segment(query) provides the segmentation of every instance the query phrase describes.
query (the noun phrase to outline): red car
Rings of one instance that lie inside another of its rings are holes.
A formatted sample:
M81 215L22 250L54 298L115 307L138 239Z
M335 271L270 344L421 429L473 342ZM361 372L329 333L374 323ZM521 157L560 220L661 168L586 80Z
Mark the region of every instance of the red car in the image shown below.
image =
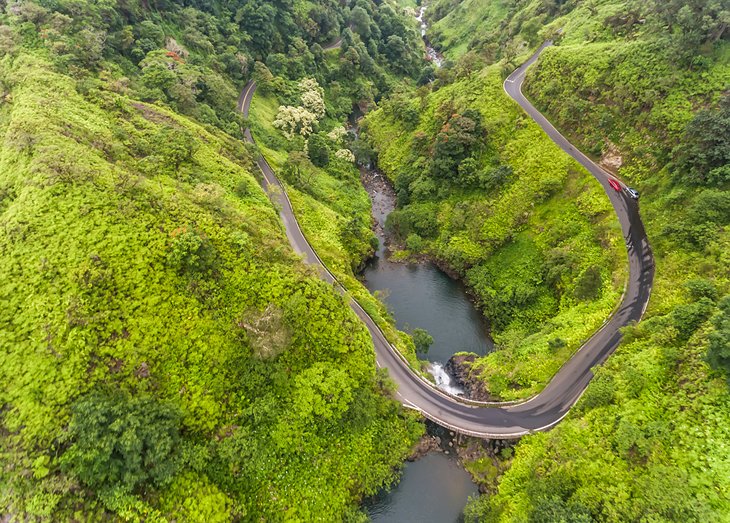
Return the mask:
M618 181L612 178L608 178L608 182L613 189L619 192L621 191L621 187Z

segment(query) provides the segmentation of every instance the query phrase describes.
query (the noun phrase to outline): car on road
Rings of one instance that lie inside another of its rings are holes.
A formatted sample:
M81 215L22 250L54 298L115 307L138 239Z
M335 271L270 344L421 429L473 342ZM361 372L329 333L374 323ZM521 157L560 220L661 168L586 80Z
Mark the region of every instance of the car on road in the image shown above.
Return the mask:
M608 178L608 182L613 189L619 192L621 191L621 187L618 181L612 178Z
M640 199L639 198L639 192L633 188L629 187L627 187L626 190L630 197L636 200Z

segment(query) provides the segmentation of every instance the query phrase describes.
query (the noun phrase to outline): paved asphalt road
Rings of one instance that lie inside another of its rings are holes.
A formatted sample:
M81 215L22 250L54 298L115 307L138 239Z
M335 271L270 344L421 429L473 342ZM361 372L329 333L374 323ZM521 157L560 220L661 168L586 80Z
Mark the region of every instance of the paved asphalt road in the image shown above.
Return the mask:
M350 303L353 310L369 329L374 344L378 366L387 368L391 377L398 385L397 397L403 405L421 412L425 417L455 431L477 437L494 438L515 438L535 431L546 430L558 423L581 396L592 377L591 368L605 361L618 345L621 338L619 328L640 320L649 300L654 270L652 255L639 214L638 203L624 192L617 192L606 182L610 175L575 148L533 107L521 93L521 86L527 69L551 42L547 42L522 66L515 71L504 83L505 90L545 131L553 141L585 167L603 186L617 214L626 240L630 269L630 276L622 301L609 321L564 365L540 394L523 403L479 404L451 396L437 389L423 378L412 372L403 358L389 343L374 322L356 302ZM337 284L304 237L295 218L291 205L281 185L265 160L260 157L258 164L264 176L264 187L278 203L289 241L296 252L304 256L307 263L318 265L324 281ZM246 117L257 85L252 81L244 88L239 99L239 108ZM245 133L247 141L254 141L249 129Z

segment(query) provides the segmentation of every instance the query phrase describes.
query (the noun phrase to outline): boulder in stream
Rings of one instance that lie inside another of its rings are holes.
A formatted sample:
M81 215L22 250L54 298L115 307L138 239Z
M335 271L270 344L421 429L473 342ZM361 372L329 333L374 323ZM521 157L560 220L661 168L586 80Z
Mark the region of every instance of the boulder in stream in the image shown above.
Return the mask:
M478 357L476 354L471 353L467 354L457 354L451 357L447 362L444 368L453 378L457 385L464 390L464 397L470 399L478 401L494 401L495 399L487 390L484 383L475 373L472 369L472 364Z

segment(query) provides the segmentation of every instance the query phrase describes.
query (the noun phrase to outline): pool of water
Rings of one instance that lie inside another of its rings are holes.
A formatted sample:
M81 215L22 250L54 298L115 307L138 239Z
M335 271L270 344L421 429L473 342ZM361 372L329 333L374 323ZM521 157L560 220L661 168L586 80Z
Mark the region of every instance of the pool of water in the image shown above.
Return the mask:
M462 469L454 458L440 453L431 453L417 461L405 465L399 484L391 490L380 494L366 501L364 508L374 523L454 523L463 521L462 511L469 497L478 495L477 488L466 471Z
M396 263L389 261L386 255L384 226L387 216L394 208L395 196L392 189L380 172L370 170L362 173L372 201L372 211L376 224L375 231L381 244L375 256L366 266L362 275L366 286L371 292L380 291L382 298L394 315L399 330L410 331L414 328L426 329L435 340L424 359L443 364L456 352L466 351L484 355L493 347L485 321L470 299L463 284L451 278L431 262L412 264Z

